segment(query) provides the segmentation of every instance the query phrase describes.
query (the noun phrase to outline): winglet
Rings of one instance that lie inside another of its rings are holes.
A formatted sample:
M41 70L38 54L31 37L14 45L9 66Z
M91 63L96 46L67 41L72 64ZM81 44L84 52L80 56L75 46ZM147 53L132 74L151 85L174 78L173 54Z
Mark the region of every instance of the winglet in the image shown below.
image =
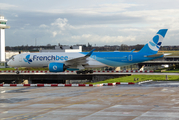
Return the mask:
M136 50L134 49L130 52L134 52Z
M95 49L91 50L85 57L87 57L91 56L91 55Z

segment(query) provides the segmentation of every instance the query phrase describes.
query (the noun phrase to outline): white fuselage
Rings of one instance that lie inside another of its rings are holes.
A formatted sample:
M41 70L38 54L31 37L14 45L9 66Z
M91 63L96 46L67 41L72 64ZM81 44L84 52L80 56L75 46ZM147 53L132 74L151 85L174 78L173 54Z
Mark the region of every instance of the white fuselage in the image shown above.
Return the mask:
M84 54L78 53L69 53L61 52L63 53L55 52L54 53L50 52L48 53L30 53L21 54L14 56L14 58L9 60L8 63L9 66L14 67L48 67L49 63L55 62L64 63L66 64L64 65L68 65L69 63L65 61L81 57L84 57ZM108 66L90 57L88 57L87 60L85 67L86 68L90 68L99 67ZM71 65L71 68L77 68L76 64L74 62L74 65ZM27 57L26 59L27 55L31 56L28 59Z

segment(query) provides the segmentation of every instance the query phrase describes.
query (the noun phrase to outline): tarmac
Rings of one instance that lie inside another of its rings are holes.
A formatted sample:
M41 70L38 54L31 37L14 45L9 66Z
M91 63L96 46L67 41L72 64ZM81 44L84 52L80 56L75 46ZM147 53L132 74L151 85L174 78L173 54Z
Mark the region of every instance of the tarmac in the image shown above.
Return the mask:
M138 85L123 85L113 86L91 87L0 87L0 120L65 120L90 120L92 119L99 120L151 120L155 119L160 120L179 120L179 88L179 82L171 81L160 81L156 82L154 81Z

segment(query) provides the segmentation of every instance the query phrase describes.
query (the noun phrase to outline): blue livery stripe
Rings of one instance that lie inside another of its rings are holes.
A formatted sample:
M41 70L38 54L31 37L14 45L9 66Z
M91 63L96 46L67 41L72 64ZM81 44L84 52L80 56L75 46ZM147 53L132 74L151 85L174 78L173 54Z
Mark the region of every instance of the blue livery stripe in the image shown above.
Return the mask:
M168 29L160 29L157 33L153 38L153 39L148 42L139 52L141 52L151 54L157 54L158 51L162 43L163 39L165 36Z
M159 34L163 36L164 38L168 29L162 29L158 31L157 34Z

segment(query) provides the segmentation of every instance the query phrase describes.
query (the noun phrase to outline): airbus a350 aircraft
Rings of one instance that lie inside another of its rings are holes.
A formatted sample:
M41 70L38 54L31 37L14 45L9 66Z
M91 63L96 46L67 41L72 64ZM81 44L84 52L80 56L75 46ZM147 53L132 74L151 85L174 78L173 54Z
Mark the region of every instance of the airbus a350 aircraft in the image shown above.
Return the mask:
M157 54L158 51L160 47L168 29L160 29L156 34L153 38L153 39L148 42L139 52L133 52L133 50L130 52L94 52L93 53L94 49L92 51L88 52L70 53L63 52L37 53L29 53L21 54L14 56L9 60L7 64L12 67L48 67L50 72L64 72L66 69L71 70L80 70L76 72L78 73L84 73L83 69L97 68L101 67L110 66L118 67L119 66L131 65L132 64L150 60L162 57L165 55L161 54ZM86 70L85 73L89 72L90 73L94 72L91 70Z

